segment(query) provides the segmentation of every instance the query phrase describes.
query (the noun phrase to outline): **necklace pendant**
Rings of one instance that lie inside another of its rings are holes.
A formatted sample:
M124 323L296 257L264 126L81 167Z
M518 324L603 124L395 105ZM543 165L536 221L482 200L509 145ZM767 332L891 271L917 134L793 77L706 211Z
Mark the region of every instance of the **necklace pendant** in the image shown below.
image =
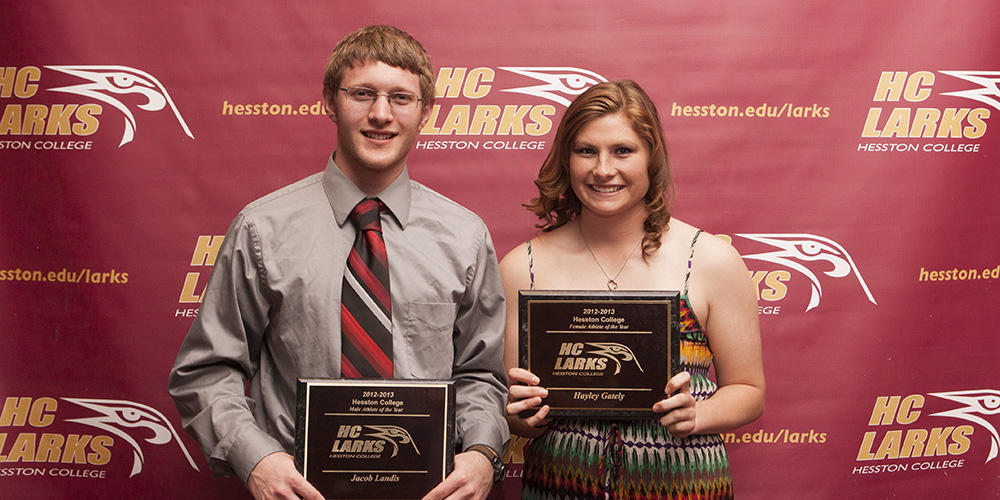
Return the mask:
M610 291L611 289L612 291L617 289L619 285L618 284L614 279L609 279L607 285Z

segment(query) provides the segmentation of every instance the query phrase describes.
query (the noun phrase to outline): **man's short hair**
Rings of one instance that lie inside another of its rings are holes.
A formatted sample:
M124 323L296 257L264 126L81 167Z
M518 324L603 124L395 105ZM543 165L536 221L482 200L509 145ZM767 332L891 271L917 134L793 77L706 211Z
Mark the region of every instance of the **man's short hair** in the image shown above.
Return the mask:
M323 84L326 92L334 96L339 89L342 77L347 69L356 65L380 61L391 66L407 70L419 76L423 104L428 106L434 103L435 86L432 66L428 54L419 42L405 32L394 26L374 25L362 28L348 35L338 43L331 54L326 67Z

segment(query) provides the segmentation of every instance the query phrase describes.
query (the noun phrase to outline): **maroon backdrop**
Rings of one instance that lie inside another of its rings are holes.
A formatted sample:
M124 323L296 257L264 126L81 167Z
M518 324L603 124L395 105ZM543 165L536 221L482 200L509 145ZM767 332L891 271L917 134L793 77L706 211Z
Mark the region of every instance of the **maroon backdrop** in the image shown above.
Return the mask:
M332 47L344 34L371 22L399 25L424 43L438 72L438 107L409 160L411 175L483 216L502 255L533 234L533 219L520 205L534 194L532 182L568 100L595 81L633 78L655 98L666 130L677 188L675 216L733 241L757 282L768 389L765 417L726 436L739 498L983 498L1000 493L998 345L992 338L997 323L998 243L1000 112L1000 5L993 1L804 3L800 2L503 2L499 4L434 2L163 2L16 0L1 8L0 77L0 489L13 498L209 498L246 496L238 480L212 478L196 443L184 433L164 384L178 346L193 319L223 232L243 204L322 168L335 145L335 128L319 110L322 68ZM509 448L510 476L494 496L518 498L523 440Z

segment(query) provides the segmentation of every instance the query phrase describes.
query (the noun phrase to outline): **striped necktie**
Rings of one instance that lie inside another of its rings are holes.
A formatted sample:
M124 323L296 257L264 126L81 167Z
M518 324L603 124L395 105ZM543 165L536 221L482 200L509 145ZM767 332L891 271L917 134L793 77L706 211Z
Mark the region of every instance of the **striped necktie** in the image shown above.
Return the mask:
M380 209L385 206L377 199L365 198L351 211L350 218L358 231L346 265L342 288L342 375L347 378L393 378L391 319L391 304L387 254L380 222Z

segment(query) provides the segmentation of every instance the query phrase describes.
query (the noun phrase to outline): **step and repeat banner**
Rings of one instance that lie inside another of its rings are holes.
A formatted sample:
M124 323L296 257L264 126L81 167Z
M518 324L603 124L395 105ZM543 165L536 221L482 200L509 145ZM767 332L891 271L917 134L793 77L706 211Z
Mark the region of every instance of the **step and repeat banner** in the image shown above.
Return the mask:
M247 498L238 479L212 477L196 443L183 430L165 384L178 347L192 321L227 226L244 204L323 168L335 145L336 129L320 108L321 78L326 59L338 39L364 24L395 24L415 36L430 52L437 76L437 102L408 162L411 176L466 206L486 220L500 256L533 235L535 219L520 205L536 194L532 181L554 138L556 125L571 99L593 83L630 77L645 87L660 109L677 186L674 215L733 242L757 286L767 382L767 412L750 426L725 434L739 499L986 498L1000 492L1000 379L997 375L1000 268L1000 29L1000 4L991 0L947 2L658 2L362 2L174 1L170 2L15 0L0 8L0 362L0 488L8 498ZM492 497L519 498L524 440L515 438L507 451L508 476Z

